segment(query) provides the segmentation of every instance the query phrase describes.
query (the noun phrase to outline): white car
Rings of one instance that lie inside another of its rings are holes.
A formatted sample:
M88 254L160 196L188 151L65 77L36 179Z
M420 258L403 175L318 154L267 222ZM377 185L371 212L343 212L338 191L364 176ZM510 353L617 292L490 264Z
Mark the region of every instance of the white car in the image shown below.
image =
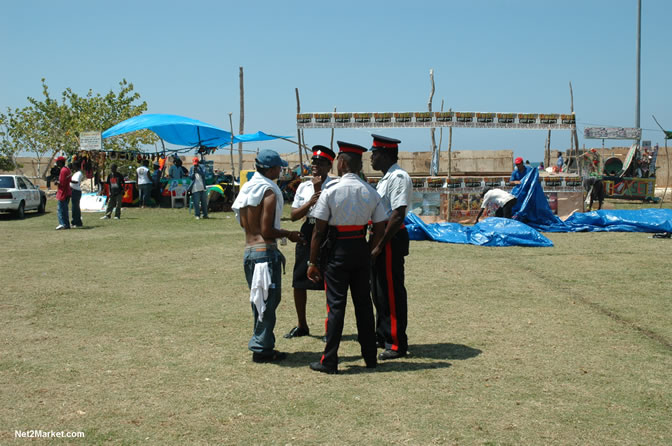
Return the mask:
M24 218L25 211L30 210L35 210L39 213L44 213L46 204L46 194L36 186L26 177L22 175L0 175L0 212L12 212L20 219Z

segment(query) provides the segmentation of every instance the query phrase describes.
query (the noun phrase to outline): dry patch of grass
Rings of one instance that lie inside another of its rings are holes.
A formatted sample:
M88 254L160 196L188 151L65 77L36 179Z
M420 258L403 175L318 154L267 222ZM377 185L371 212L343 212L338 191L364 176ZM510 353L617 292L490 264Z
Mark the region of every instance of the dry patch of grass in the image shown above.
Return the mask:
M70 443L150 444L403 444L670 444L672 341L670 290L671 243L641 234L549 234L555 248L496 248L413 242L407 262L410 358L382 364L374 373L366 369L359 355L352 305L348 305L339 376L329 376L309 371L307 364L319 358L325 306L323 295L310 291L308 314L313 336L288 341L281 336L295 324L291 285L292 248L283 249L289 263L276 327L277 347L291 355L280 365L255 365L246 347L253 324L242 266L243 235L230 214L214 214L211 220L196 221L183 210L125 209L121 221L99 221L96 214L84 214L86 229L56 232L55 206L50 202L48 214L19 221L1 217L3 290L0 300L0 444L14 440L14 430L30 429L84 431L87 437Z

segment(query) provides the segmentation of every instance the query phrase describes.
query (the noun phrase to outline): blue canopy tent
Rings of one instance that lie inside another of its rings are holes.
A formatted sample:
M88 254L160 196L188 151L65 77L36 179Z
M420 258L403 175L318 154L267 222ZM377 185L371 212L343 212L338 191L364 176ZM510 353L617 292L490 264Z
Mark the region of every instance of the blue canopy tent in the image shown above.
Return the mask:
M190 147L204 146L209 147L219 147L232 143L232 137L231 133L206 123L190 118L177 115L161 114L143 114L125 120L106 130L102 134L102 138L107 138L139 130L148 129L154 132L163 140L172 144ZM245 134L233 136L233 143L264 141L290 137L271 135L260 131L253 134Z
M127 119L106 130L102 134L102 139L144 129L148 129L154 132L163 140L172 144L191 147L203 146L216 147L231 143L231 133L204 122L177 115L157 114L144 114Z

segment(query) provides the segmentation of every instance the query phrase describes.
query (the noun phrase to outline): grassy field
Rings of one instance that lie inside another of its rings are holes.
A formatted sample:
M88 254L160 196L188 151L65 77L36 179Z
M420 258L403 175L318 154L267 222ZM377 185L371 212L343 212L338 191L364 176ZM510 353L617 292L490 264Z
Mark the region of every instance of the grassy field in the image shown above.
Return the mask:
M84 230L56 231L55 203L50 200L47 214L19 221L0 214L2 290L0 301L0 444L21 444L14 431L83 431L85 439L42 441L57 444L270 444L647 445L672 445L672 240L650 238L650 234L614 233L547 234L556 246L552 248L489 248L413 241L407 263L410 357L367 370L359 354L352 304L348 304L339 376L311 372L307 363L319 359L325 309L324 295L310 291L308 313L313 336L291 340L281 338L295 323L290 271L295 259L291 245L283 249L289 263L276 328L277 348L290 355L280 364L253 364L247 346L253 323L242 265L243 235L231 213L215 213L210 220L195 221L184 209L124 209L121 221L99 221L100 214L84 214ZM287 228L298 228L298 223L284 222Z

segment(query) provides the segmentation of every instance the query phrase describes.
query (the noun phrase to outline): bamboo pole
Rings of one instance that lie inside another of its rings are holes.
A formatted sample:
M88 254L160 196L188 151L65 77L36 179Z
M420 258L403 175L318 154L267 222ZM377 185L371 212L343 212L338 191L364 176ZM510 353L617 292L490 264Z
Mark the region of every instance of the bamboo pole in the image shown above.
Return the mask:
M230 153L231 165L232 175L235 179L235 169L233 153L233 130L232 117L232 113L229 113L230 124L231 134Z
M243 67L239 67L239 74L240 96L240 107L239 130L239 134L244 134L244 82ZM239 164L238 166L239 172L242 170L243 158L243 151L242 147L243 143L239 142L238 144Z
M299 155L300 171L299 175L302 179L303 175L303 162L301 138L301 130L297 128L297 134L299 149ZM297 103L297 116L300 112L300 103L299 92L298 88L295 88L296 99Z
M439 161L437 155L437 149L435 137L435 128L432 127L430 130L431 140L432 153L432 157L430 163L430 176L434 176L438 175L438 169ZM431 114L432 110L432 104L433 98L435 91L434 74L433 69L430 69L430 74L431 88L430 95L428 101L428 110Z
M544 162L546 167L550 167L550 151L551 135L551 131L549 128L546 142L545 151Z

